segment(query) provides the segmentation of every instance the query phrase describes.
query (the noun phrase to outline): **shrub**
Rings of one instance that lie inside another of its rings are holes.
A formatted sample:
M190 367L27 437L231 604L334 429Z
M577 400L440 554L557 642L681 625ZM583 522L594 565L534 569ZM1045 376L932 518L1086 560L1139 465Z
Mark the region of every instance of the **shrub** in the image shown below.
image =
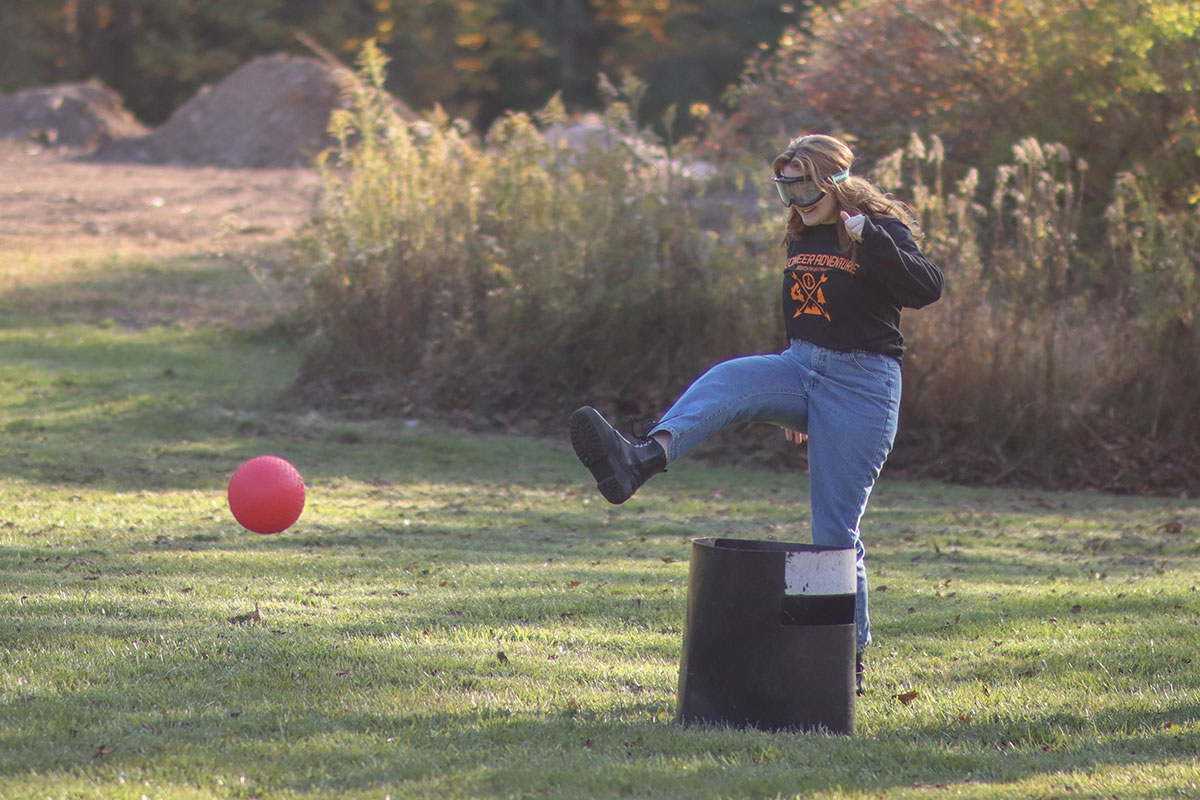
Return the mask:
M1107 216L1109 242L1079 241L1083 163L1074 163L1063 146L1026 139L1013 148L1013 163L998 168L990 206L976 204L974 173L948 193L929 189L922 170L940 173L940 145L925 148L915 136L913 145L884 162L899 190L911 195L930 235L925 250L947 273L947 291L942 301L905 319L913 355L906 363L906 392L897 460L913 472L960 481L1091 488L1124 491L1159 491L1192 487L1200 473L1200 424L1195 415L1200 343L1193 317L1198 297L1196 248L1200 219L1195 212L1171 212L1154 203L1155 189L1132 175L1122 176Z
M759 346L773 326L771 300L772 271L761 236L747 236L736 223L722 237L698 227L693 206L677 201L693 188L679 167L635 131L631 107L643 87L628 81L620 92L604 81L608 101L597 132L582 149L570 146L565 135L566 116L557 98L535 117L520 112L504 116L481 142L441 113L412 124L393 112L383 87L385 59L370 45L363 51L359 75L347 84L349 107L330 122L339 145L322 159L323 191L321 214L307 241L312 310L322 333L320 350L310 361L309 377L336 374L336 392L362 393L367 385L393 404L488 414L548 416L585 401L603 402L632 414L658 408L708 361L715 340L734 350Z

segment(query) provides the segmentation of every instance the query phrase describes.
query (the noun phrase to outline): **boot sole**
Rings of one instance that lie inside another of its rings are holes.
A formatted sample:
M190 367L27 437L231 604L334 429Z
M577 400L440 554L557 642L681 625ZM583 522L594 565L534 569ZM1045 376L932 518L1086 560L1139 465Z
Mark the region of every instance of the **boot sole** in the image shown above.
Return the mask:
M570 437L573 449L582 463L592 474L597 483L598 489L608 502L616 505L625 502L631 495L616 475L613 465L604 447L597 420L599 413L590 408L581 408L574 412L570 419Z

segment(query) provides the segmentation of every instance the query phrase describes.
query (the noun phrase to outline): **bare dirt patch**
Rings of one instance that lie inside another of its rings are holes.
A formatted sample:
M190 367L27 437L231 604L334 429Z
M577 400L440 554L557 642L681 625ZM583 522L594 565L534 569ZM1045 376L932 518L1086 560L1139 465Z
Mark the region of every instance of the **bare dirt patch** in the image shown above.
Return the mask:
M291 242L312 217L320 183L312 158L330 142L326 131L330 112L341 103L337 70L318 60L281 54L253 60L184 105L161 127L148 131L129 115L117 94L98 85L82 84L31 90L0 98L0 306L62 319L111 319L130 326L190 322L247 324L261 321L297 300L296 282L284 281Z
M15 239L40 239L49 244L77 238L96 242L182 245L171 249L200 249L217 238L233 234L259 240L275 240L291 235L310 219L319 180L315 170L304 168L238 169L204 166L195 167L78 161L70 151L42 148L18 141L0 145L0 249Z
M125 111L119 95L100 85L80 84L29 90L0 98L0 247L33 240L61 244L64 240L159 249L192 249L229 237L273 241L292 235L311 215L318 179L311 165L316 154L332 143L326 130L331 112L341 104L338 69L316 59L277 54L254 59L182 106L159 129L147 130Z
M77 320L107 319L132 328L156 324L213 324L241 326L265 322L296 301L297 286L283 277L289 264L290 243L310 219L320 178L313 169L241 169L82 162L70 151L10 142L0 144L0 306Z

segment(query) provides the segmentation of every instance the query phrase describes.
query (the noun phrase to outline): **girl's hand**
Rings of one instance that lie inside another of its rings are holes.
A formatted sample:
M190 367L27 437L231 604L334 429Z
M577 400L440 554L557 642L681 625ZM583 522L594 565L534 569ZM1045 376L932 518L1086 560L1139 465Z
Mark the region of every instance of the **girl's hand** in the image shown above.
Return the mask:
M865 225L866 216L862 214L856 214L852 216L846 211L842 210L840 214L843 223L850 237L856 241L862 241L862 232Z
M785 435L787 440L795 443L798 445L802 444L808 439L808 435L805 433L785 428Z

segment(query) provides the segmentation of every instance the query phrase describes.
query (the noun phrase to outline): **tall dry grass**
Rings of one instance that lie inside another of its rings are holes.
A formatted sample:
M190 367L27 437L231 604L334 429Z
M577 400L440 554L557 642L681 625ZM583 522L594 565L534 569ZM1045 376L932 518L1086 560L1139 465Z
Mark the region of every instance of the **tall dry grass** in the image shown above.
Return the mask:
M440 113L415 124L398 117L384 89L385 61L376 49L367 47L347 91L350 104L331 123L339 145L323 159L323 211L306 242L311 312L321 332L303 379L322 396L370 397L375 406L461 413L511 424L517 416L552 422L583 401L622 415L659 412L699 371L721 358L782 346L778 305L781 222L764 202L749 220L731 214L717 232L697 223L704 185L648 144L633 122L640 85L612 86L597 135L585 146L567 144L567 115L556 100L537 115L510 113L483 138ZM1194 488L1200 475L1199 336L1193 315L1200 295L1196 249L1200 228L1196 207L1165 208L1146 177L1122 174L1104 221L1085 213L1086 168L1060 145L1024 140L988 182L973 169L958 181L948 180L940 141L915 138L876 167L875 178L917 210L928 235L924 248L948 276L944 300L905 318L909 344L902 432L892 464L912 472L961 481L1162 491ZM745 176L720 175L709 183L730 186Z
M1086 218L1082 201L1086 165L1073 159L1063 146L1026 140L1014 147L1012 163L999 167L988 202L981 202L976 172L951 188L941 186L942 151L936 139L927 145L916 138L887 162L880 175L912 200L930 235L925 249L947 272L947 290L942 302L905 319L912 357L907 362L903 433L896 452L905 467L924 474L974 482L1086 487L1123 491L1194 491L1200 474L1200 334L1193 315L1200 298L1197 209L1168 209L1154 200L1156 189L1136 173L1122 173L1103 224Z
M370 46L363 52L358 79L347 86L351 108L331 120L339 146L323 159L324 197L320 221L307 239L311 308L323 335L309 373L327 383L332 375L340 391L361 392L368 384L401 406L431 406L511 417L515 413L541 415L586 397L603 401L642 396L644 406L662 400L710 359L714 340L736 350L761 341L770 326L754 318L772 285L772 268L761 237L732 234L722 239L695 224L693 211L678 203L686 178L669 160L648 158L639 146L628 98L639 86L611 87L600 133L581 149L543 131L566 129L566 113L556 99L538 115L508 114L481 141L445 115L410 124L393 111L383 88L385 60Z

